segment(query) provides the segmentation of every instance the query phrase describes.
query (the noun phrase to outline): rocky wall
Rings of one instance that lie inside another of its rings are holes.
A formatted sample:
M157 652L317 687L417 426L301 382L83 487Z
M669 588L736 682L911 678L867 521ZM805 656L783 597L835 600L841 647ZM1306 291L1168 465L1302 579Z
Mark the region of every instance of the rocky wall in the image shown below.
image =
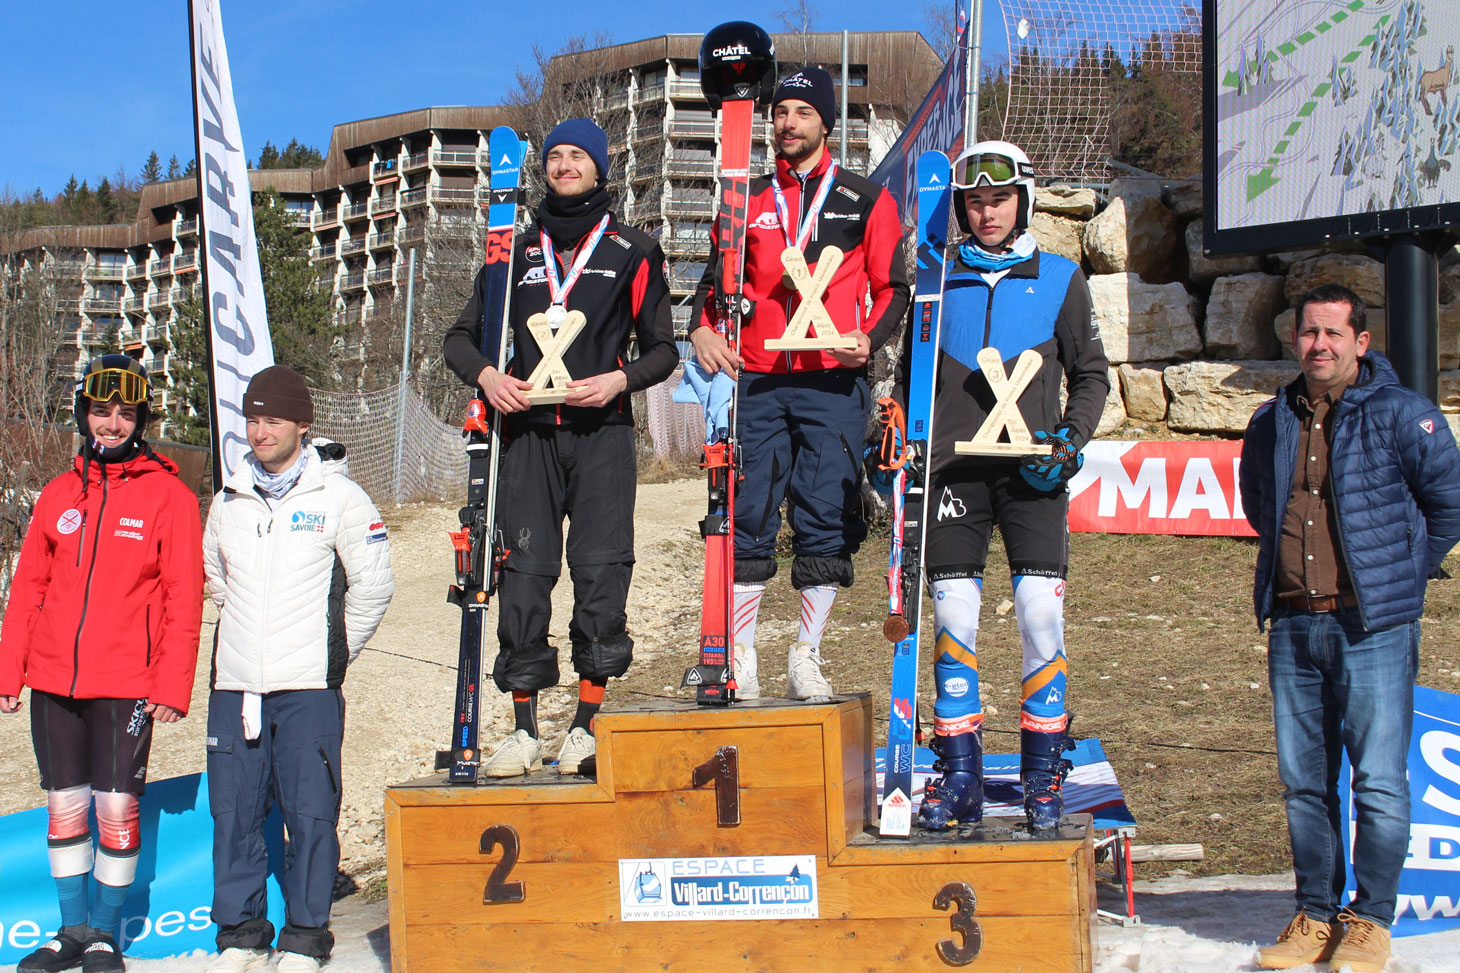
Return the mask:
M1386 321L1382 263L1351 242L1324 249L1217 258L1202 254L1201 190L1198 182L1119 178L1104 197L1089 188L1051 187L1038 189L1033 230L1044 249L1078 260L1088 277L1094 310L1111 364L1112 391L1099 427L1104 435L1127 423L1164 423L1177 432L1240 436L1254 408L1299 373L1291 346L1295 303L1309 289L1331 281L1351 288L1366 302L1373 348L1385 349ZM1439 340L1441 409L1460 436L1460 246L1441 256Z

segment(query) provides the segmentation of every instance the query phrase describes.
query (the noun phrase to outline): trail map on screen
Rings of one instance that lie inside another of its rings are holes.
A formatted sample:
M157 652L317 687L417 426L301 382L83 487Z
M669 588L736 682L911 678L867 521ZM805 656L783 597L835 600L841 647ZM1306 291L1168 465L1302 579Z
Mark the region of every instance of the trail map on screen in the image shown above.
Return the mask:
M1455 63L1455 45L1460 39L1460 0L1211 0L1207 5L1208 208L1215 232L1277 230L1270 240L1290 243L1295 221L1325 221L1309 227L1310 243L1329 235L1358 235L1398 224L1373 214L1432 207L1424 222L1443 222L1439 205L1460 203L1460 92ZM1251 232L1235 234L1247 247L1260 246L1263 238Z

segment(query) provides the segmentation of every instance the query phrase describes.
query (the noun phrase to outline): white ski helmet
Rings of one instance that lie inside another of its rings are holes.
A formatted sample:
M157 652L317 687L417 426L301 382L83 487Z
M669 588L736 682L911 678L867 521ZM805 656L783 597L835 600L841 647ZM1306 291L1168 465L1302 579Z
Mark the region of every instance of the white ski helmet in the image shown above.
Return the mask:
M964 151L953 164L951 184L955 190L954 209L958 224L965 234L972 233L963 199L963 191L980 186L1015 186L1020 196L1020 208L1016 231L1026 230L1032 222L1035 197L1035 182L1032 163L1022 149L1007 141L989 140L979 142Z

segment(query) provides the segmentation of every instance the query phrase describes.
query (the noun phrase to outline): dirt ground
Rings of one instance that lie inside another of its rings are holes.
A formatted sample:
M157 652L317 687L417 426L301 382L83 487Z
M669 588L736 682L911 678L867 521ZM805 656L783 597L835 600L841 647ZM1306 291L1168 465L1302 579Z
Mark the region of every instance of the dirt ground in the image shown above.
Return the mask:
M1265 642L1251 617L1250 588L1255 545L1234 539L1080 535L1073 535L1066 617L1070 670L1069 702L1079 736L1101 737L1138 823L1138 843L1201 842L1206 861L1180 866L1198 874L1277 873L1289 867L1280 786L1276 776L1265 665ZM422 504L386 509L398 593L379 632L348 673L342 870L361 885L375 883L383 870L382 793L387 784L425 775L446 739L454 689L459 613L443 600L453 570L447 531L456 521L454 505ZM636 519L637 566L628 609L637 658L629 676L612 684L606 704L649 696L679 696L679 676L695 655L703 549L695 526L704 509L704 482L696 478L641 484ZM870 691L881 722L886 716L890 647L884 639L886 535L876 531L857 560L857 585L838 599L824 647L828 678L840 692ZM988 568L979 648L990 751L1017 751L1019 644L1002 546L996 539ZM1421 650L1421 684L1460 692L1460 584L1459 580L1431 584ZM157 728L150 775L155 779L203 770L206 684L214 622L211 609L205 621L192 713L183 723ZM784 650L794 639L799 604L790 590L788 563L767 591L757 638L765 693L784 689ZM0 813L43 803L30 746L29 721L24 713L0 719L0 765L10 783L0 794ZM555 594L552 640L561 647L562 684L541 699L548 757L555 753L576 699L566 636L571 593L566 580ZM485 740L511 729L510 704L497 693L487 693L483 720ZM922 712L931 712L931 658L924 647ZM1153 877L1168 866L1142 865L1142 877Z

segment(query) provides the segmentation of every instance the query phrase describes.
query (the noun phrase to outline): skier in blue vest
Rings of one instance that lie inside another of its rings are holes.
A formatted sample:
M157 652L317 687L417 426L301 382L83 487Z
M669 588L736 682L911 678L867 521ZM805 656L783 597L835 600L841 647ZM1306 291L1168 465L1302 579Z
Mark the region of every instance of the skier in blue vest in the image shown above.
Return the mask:
M1107 363L1084 276L1075 262L1041 250L1030 228L1034 205L1034 170L1025 152L1005 141L984 141L964 152L953 165L953 211L967 239L949 249L938 361L925 565L934 598L936 703L934 747L941 776L929 783L919 814L920 826L935 831L982 818L982 714L976 646L983 574L993 524L998 523L1010 561L1017 621L1022 641L1021 772L1026 816L1033 829L1054 828L1064 810L1060 789L1070 764L1061 755L1071 747L1065 703L1067 665L1063 634L1063 604L1068 563L1067 482L1082 465L1081 449L1092 436L1108 393ZM1053 447L1050 456L1005 459L954 455L954 442L972 439L998 398L975 358L985 348L997 348L1007 370L1026 348L1040 352L1044 362L1017 403L1037 444ZM913 328L907 328L893 397L905 405ZM1068 401L1060 407L1061 372L1067 381Z

